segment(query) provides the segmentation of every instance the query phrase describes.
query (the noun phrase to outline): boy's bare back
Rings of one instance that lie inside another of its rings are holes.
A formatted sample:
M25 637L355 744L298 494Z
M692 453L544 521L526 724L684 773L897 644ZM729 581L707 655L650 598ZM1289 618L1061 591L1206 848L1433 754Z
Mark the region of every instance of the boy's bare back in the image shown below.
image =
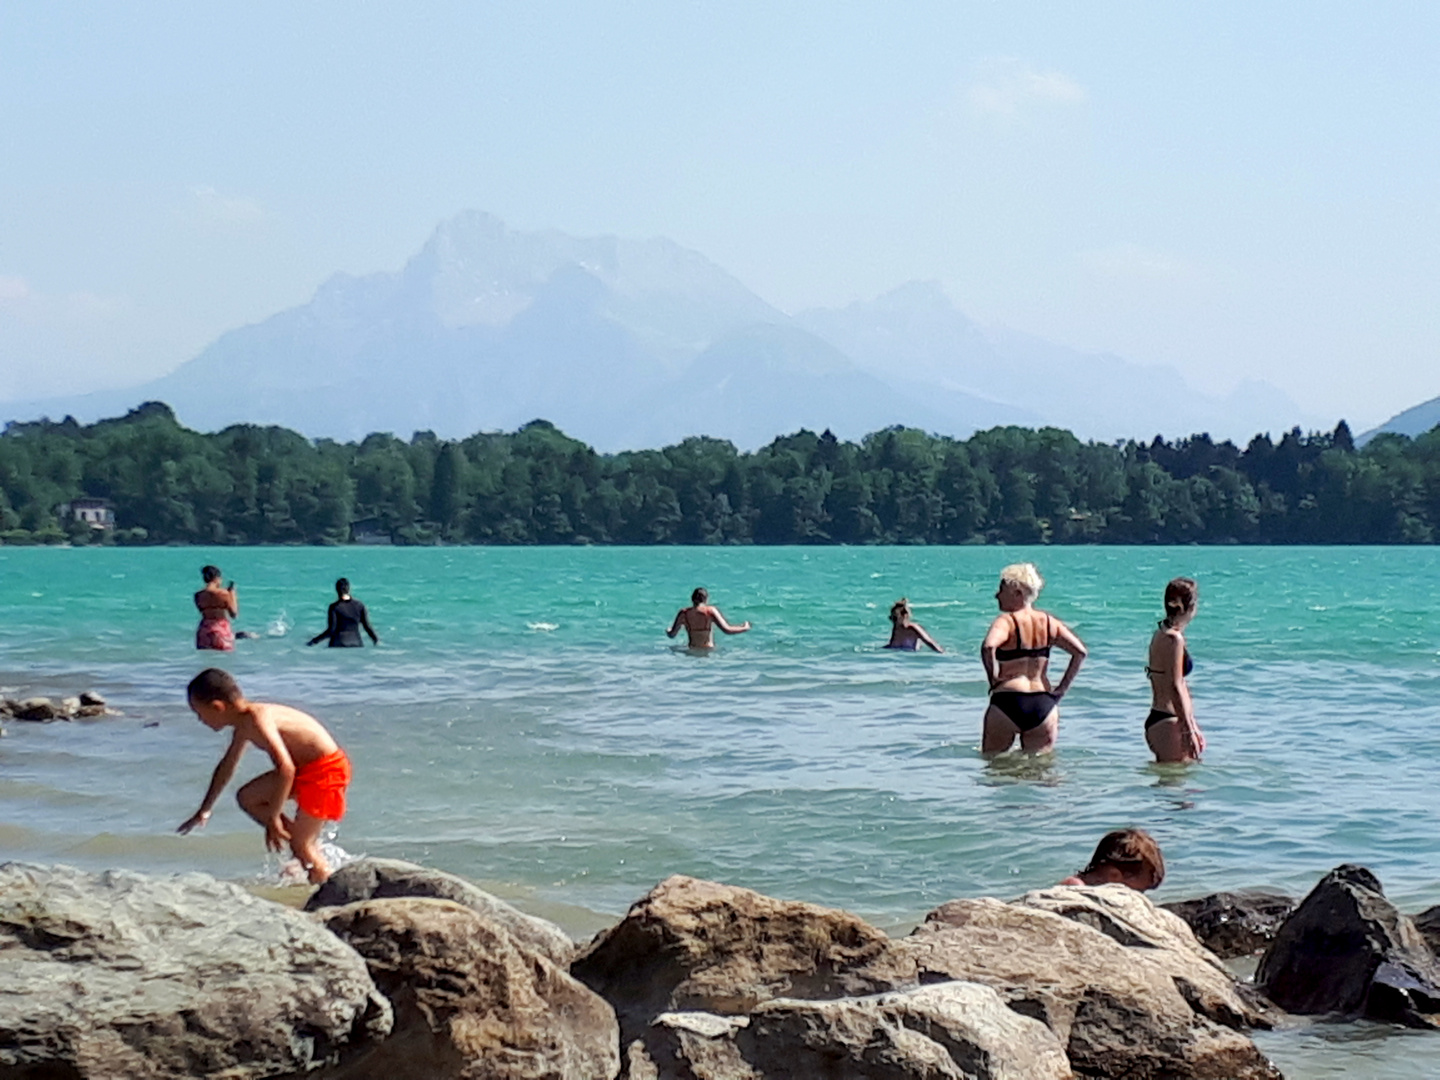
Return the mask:
M306 713L289 706L270 703L248 702L248 708L236 714L235 735L270 753L269 731L273 731L287 752L296 770L338 750L338 743L318 720Z

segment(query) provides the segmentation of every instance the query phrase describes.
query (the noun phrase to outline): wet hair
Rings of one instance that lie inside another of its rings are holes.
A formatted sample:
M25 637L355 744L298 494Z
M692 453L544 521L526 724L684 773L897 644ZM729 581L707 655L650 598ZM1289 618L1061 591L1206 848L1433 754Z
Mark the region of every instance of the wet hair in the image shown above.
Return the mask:
M342 577L335 582L335 587L337 594L342 596L350 592L350 583L348 578Z
M206 565L201 569L202 578L206 584L219 580L222 575L221 569L213 565Z
M1158 844L1150 834L1141 829L1124 829L1107 833L1099 843L1089 864L1080 872L1081 876L1095 872L1106 866L1112 866L1128 875L1149 868L1155 888L1164 880L1165 870L1163 857Z
M1010 584L1017 588L1031 601L1037 598L1045 583L1034 563L1026 562L1008 565L1002 570L1000 576L1001 585Z
M202 671L189 682L187 689L188 700L204 703L221 702L232 704L240 700L242 695L239 685L233 676L224 670L212 667Z
M909 605L908 598L902 597L891 606L889 617L891 622L898 624L903 615L909 613Z
M694 590L691 595L692 605L699 605L708 601L708 592L704 587L699 587Z
M1169 625L1186 613L1193 612L1198 601L1198 585L1195 580L1185 577L1177 577L1167 584L1164 595L1165 622Z

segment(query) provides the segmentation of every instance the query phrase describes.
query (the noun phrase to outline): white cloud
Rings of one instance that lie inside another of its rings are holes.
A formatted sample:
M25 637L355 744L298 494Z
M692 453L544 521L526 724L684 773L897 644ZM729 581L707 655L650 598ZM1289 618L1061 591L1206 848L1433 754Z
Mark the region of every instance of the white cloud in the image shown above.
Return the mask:
M1039 106L1073 106L1083 103L1087 97L1084 87L1068 75L1058 71L1040 71L1018 58L992 58L979 64L976 80L967 88L966 98L972 113L979 116L1003 119L1015 118L1028 108Z
M1112 280L1117 279L1158 282L1163 281L1194 280L1200 276L1199 269L1194 265L1176 256L1128 242L1123 242L1104 247L1080 252L1078 258L1080 263L1091 275Z
M212 186L202 185L191 189L188 198L177 212L181 219L193 227L211 230L247 230L263 225L268 221L269 215L261 204L251 197L224 194Z

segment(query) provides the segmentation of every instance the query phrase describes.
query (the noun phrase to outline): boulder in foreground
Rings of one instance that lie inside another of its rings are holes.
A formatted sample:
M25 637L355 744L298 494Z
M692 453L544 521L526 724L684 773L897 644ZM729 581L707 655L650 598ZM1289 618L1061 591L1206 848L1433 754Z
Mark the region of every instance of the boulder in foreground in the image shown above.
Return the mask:
M1440 1027L1440 964L1412 920L1398 911L1384 896L1380 881L1367 869L1347 863L1326 874L1279 930L1256 971L1256 983L1276 1005L1295 1014L1369 1018L1420 1027Z
M1239 1028L1266 1022L1194 939L1167 944L1166 936L1190 934L1178 919L1155 910L1146 897L1118 885L1096 887L1061 887L1031 894L1013 905L992 899L954 900L928 914L926 923L902 943L915 959L922 982L960 979L990 985L1014 1011L1042 1020L1060 1040L1077 1075L1155 1080L1179 1076L1199 1080L1276 1080L1281 1075ZM1104 923L1110 933L1091 924Z
M562 967L568 965L576 950L575 944L560 928L545 920L524 913L460 877L405 861L366 857L348 864L334 873L307 901L305 910L314 912L326 907L343 906L371 899L426 897L453 901L474 910L491 923L498 924L523 945Z
M393 1016L358 955L303 915L200 873L158 878L119 870L93 874L70 868L0 864L0 1076L72 1080L166 1080L215 1075L241 1080L306 1072L337 1058L344 1051L389 1032Z
M518 942L502 926L455 902L426 898L377 899L322 911L318 916L330 930L363 956L376 983L394 1007L395 1034L323 1076L330 1080L609 1080L619 1072L619 1031L611 1006L552 962Z
M1159 905L1184 920L1198 939L1221 959L1232 959L1260 954L1269 946L1280 926L1296 908L1296 900L1284 894L1260 890L1236 892L1222 892L1191 900Z
M570 972L614 1005L625 1045L642 1036L653 1018L667 1011L699 1011L728 1015L748 1014L765 1001L780 997L823 999L872 994L915 985L913 961L895 952L887 935L850 913L803 902L779 900L751 890L677 875L664 880L631 908L622 922L598 935L573 963Z

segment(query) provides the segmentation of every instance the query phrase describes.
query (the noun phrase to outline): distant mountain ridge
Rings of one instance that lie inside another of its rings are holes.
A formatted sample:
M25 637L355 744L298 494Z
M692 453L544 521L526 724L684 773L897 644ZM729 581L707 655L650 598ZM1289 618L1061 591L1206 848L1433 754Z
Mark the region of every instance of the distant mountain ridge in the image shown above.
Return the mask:
M933 283L910 283L873 301L788 316L701 254L664 239L578 238L556 231L516 232L491 215L471 211L445 221L399 272L332 276L306 304L226 333L174 373L132 389L3 407L14 417L118 415L143 400L167 401L186 424L207 431L242 422L285 425L313 437L359 438L373 431L431 430L445 438L516 427L540 416L604 451L655 446L703 433L753 448L801 425L850 438L897 423L958 436L998 424L1056 425L1099 439L1210 431L1222 437L1291 426L1299 412L1281 392L1261 383L1220 400L1198 394L1173 369L1143 366L976 325Z
M1382 433L1389 433L1405 435L1412 438L1425 433L1440 425L1440 397L1436 397L1400 412L1375 428L1363 433L1356 441L1362 444Z

